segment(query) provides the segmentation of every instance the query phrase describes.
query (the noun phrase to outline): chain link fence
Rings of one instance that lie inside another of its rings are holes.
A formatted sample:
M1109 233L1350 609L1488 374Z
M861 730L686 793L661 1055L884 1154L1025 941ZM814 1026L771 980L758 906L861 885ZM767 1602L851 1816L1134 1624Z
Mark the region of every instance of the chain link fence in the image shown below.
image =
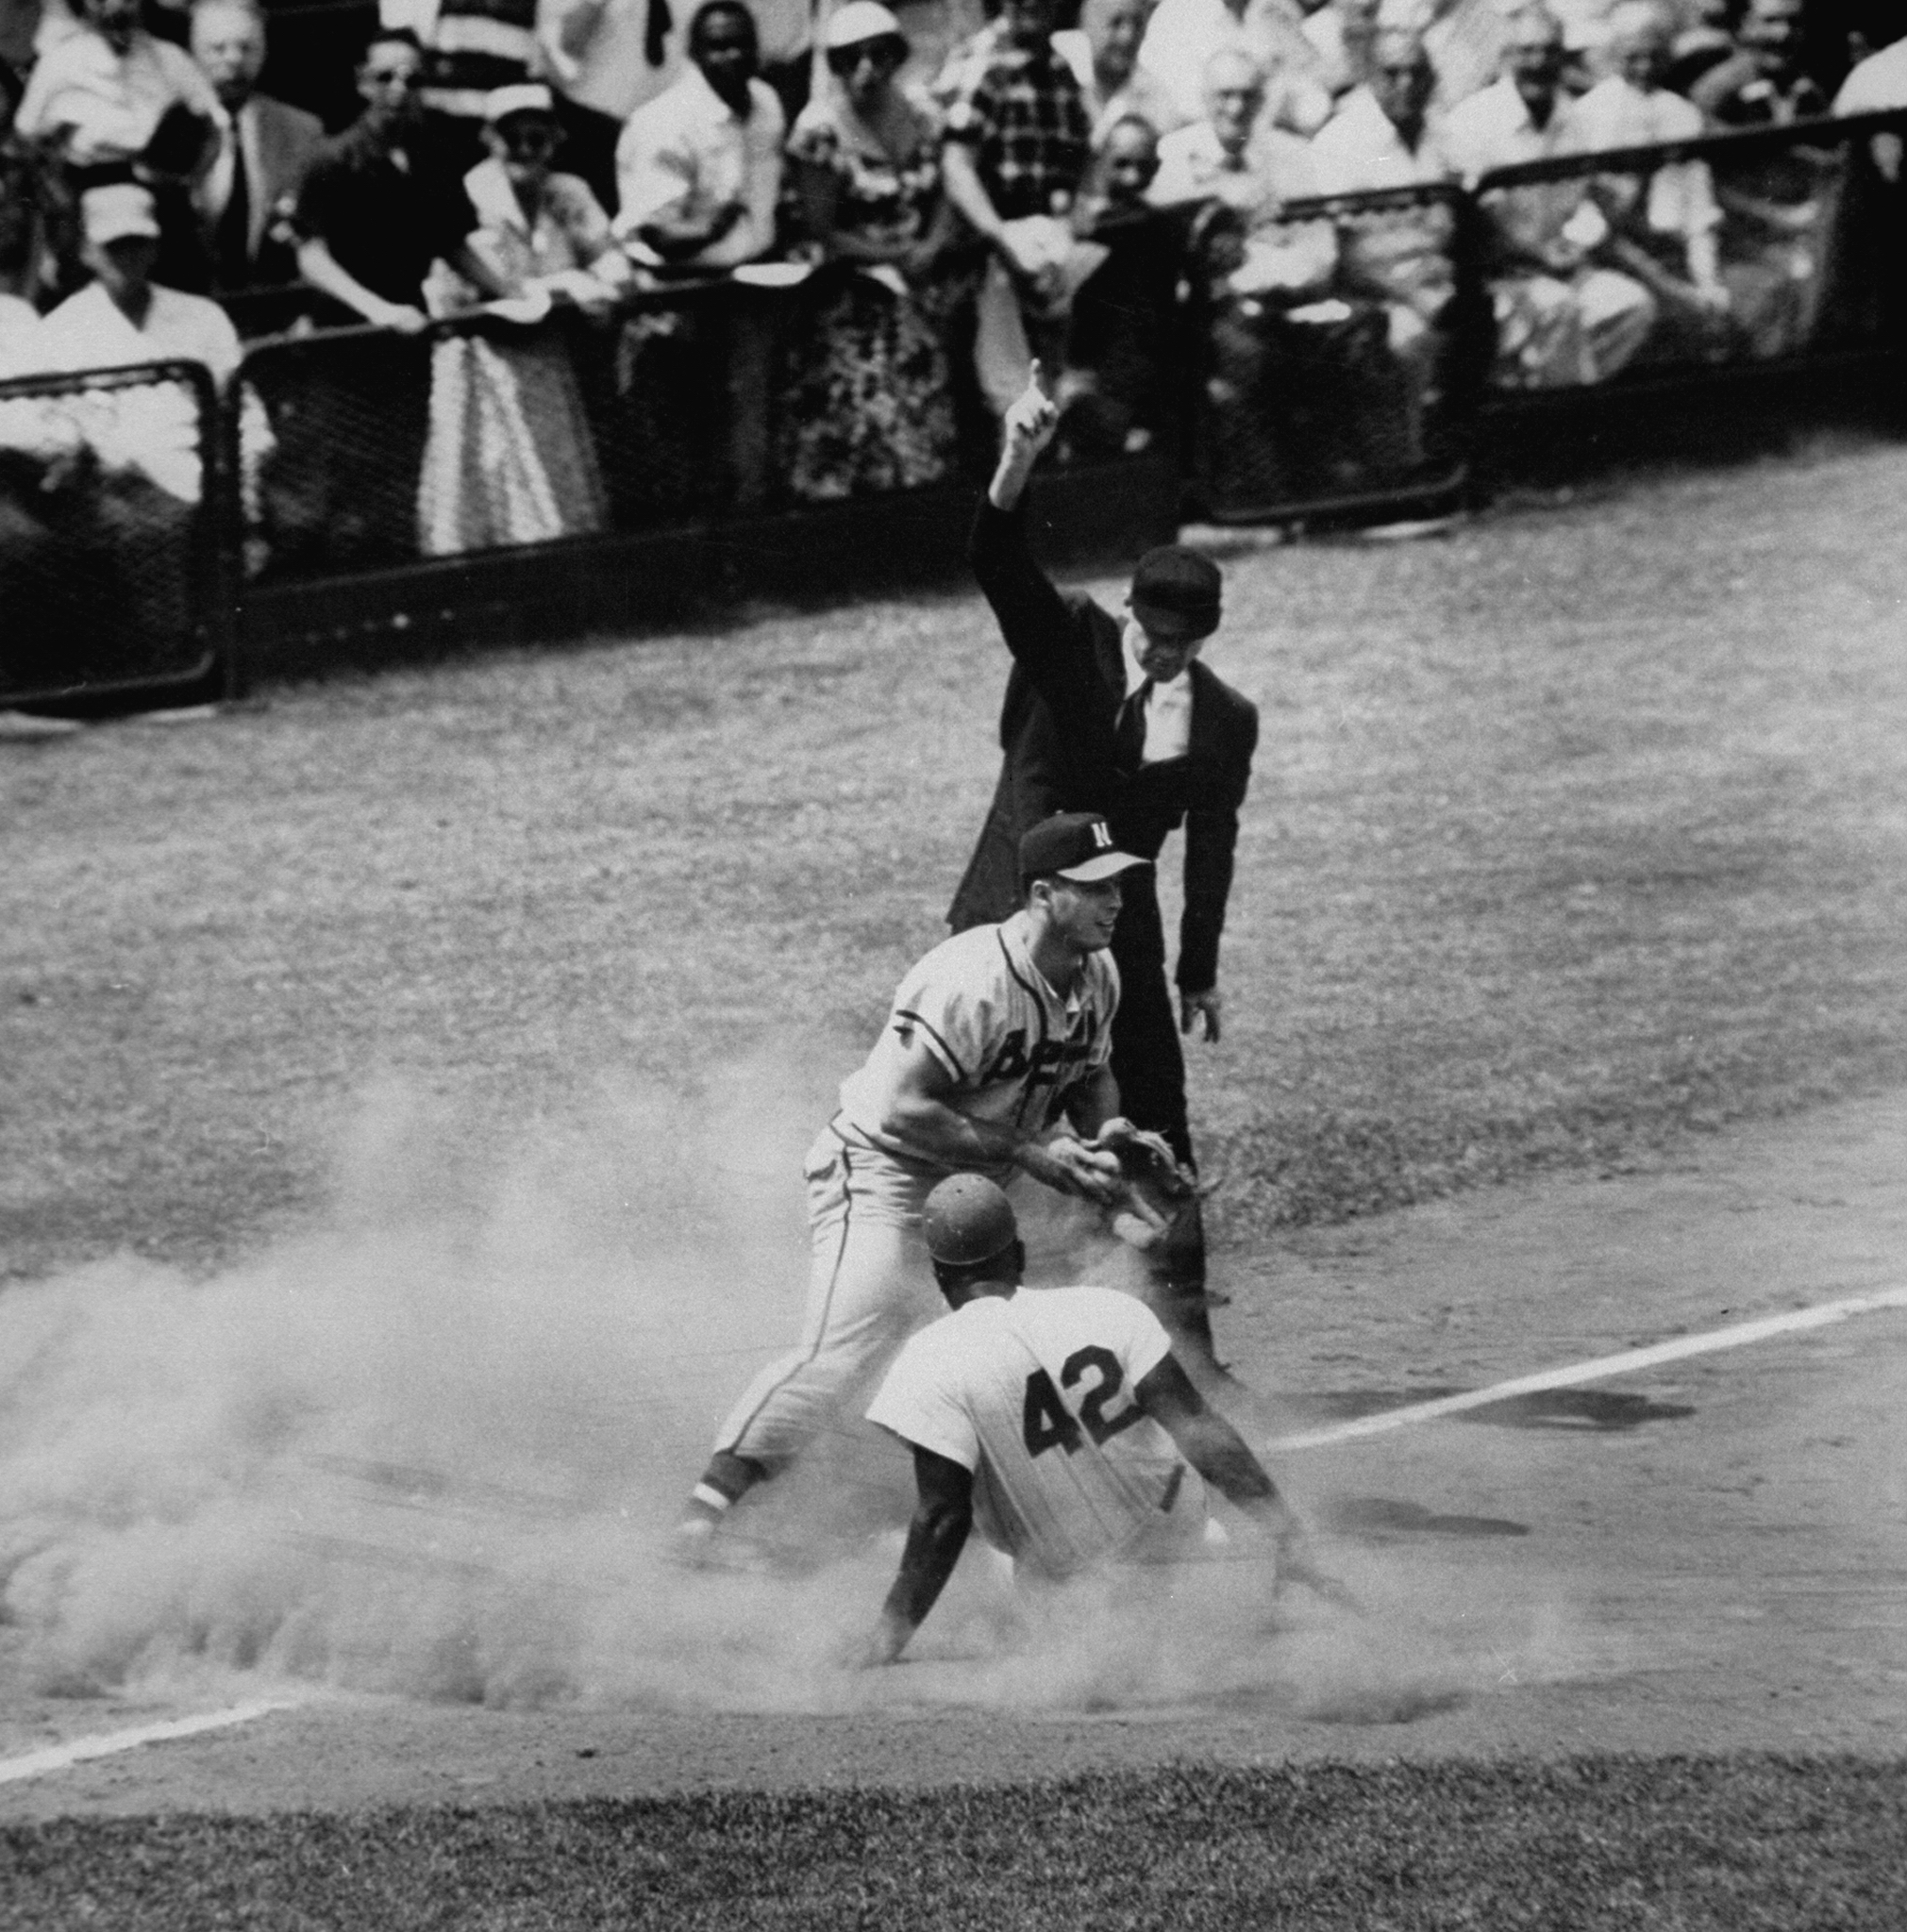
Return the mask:
M232 603L221 547L230 527L221 414L209 375L193 362L158 365L0 382L0 708L69 696L194 683L209 676L225 647Z
M1906 342L1900 296L1906 207L1900 183L1881 166L1906 118L1898 113L1731 133L1683 142L1548 159L1490 172L1476 184L1475 200L1493 339L1486 393L1495 405L1540 391L1682 383L1719 374L1898 352Z
M402 611L418 567L515 552L559 577L577 540L714 535L738 558L812 541L824 511L846 577L859 566L844 530L941 531L992 459L993 425L976 410L959 322L971 265L908 299L867 270L838 264L650 287L606 315L477 311L414 335L312 325L298 291L266 291L247 321L280 331L253 341L222 404L202 369L181 364L0 384L0 702L191 681L211 669L247 585L282 617L310 585L365 586L361 608ZM1492 416L1547 399L1894 355L1907 345L1907 198L1900 112L1525 164L1476 181L1289 203L1266 223L1216 205L1108 231L1101 267L1078 291L1060 394L1064 413L1049 469L1072 472L1111 528L1123 474L1179 488L1180 511L1228 524L1412 513L1460 493ZM1538 259L1529 238L1562 243Z
M1255 523L1332 511L1410 506L1447 495L1464 480L1467 454L1469 374L1478 353L1477 280L1468 264L1470 207L1454 187L1430 186L1287 203L1275 220L1250 220L1220 203L1208 207L1191 228L1186 251L1187 483L1195 509L1216 522Z

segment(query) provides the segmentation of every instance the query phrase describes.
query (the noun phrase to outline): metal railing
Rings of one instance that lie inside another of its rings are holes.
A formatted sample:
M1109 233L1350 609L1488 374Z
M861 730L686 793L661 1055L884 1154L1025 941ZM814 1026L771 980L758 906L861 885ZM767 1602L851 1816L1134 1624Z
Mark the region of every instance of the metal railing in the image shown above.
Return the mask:
M39 376L0 383L0 707L94 693L197 685L229 656L234 603L229 547L237 533L226 460L226 419L208 371L196 362L171 361L81 374Z
M414 335L297 325L252 342L222 402L190 364L0 385L0 406L92 395L94 425L63 458L0 439L0 699L202 677L238 625L255 640L445 616L473 595L602 613L577 588L621 582L617 614L646 609L685 558L741 587L763 559L839 591L914 558L941 568L956 557L964 507L991 460L991 425L968 405L956 441L899 489L868 468L825 499L790 456L826 391L810 380L854 271L836 264L798 281L690 278L649 286L600 319L561 308L534 323L479 310ZM1073 525L1124 542L1181 512L1233 523L1404 514L1461 499L1497 425L1534 407L1776 372L1899 357L1907 341L1907 192L1874 166L1874 138L1907 133L1907 110L1526 163L1464 183L1289 203L1268 225L1213 206L1174 217L1162 322L1130 331L1131 291L1158 281L1138 237L1096 315L1088 283L1071 393L1085 398L1050 462L1071 457ZM144 391L187 398L205 487L189 506L112 455L111 418ZM1704 288L1687 235L1705 223L1715 235L1715 275ZM295 291L264 291L257 317L284 316Z

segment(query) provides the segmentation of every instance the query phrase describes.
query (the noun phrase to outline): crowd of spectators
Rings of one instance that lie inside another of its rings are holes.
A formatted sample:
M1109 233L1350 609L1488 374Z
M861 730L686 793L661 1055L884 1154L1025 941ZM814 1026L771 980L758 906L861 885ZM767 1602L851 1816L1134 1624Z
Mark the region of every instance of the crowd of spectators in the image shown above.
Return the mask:
M260 556L319 535L343 560L451 551L598 528L630 500L828 500L945 477L1041 363L1059 386L1062 458L1140 450L1170 431L1182 403L1167 353L1174 296L1195 282L1206 295L1206 393L1224 438L1284 451L1293 488L1344 487L1425 464L1447 371L1458 281L1448 197L1323 216L1286 213L1303 198L1469 183L1502 166L1907 104L1907 42L1888 44L1889 8L1782 0L1085 0L1069 25L1058 0L1012 0L928 60L880 0L706 0L684 17L665 0L388 0L355 65L357 118L329 133L309 110L261 92L271 20L253 0L0 0L0 377L187 356L229 384L240 336L317 323L366 323L343 399L314 382L267 394L249 460L263 478ZM1700 159L1497 188L1484 195L1497 385L1539 389L1597 382L1648 356L1776 356L1806 345L1819 311L1845 151L1823 142L1717 174ZM177 503L196 497L176 431L148 427L156 442L131 468ZM732 300L632 305L642 291L720 284ZM444 334L431 321L468 310L494 325ZM622 448L601 449L602 409L622 411ZM121 451L99 406L87 420L91 443ZM393 468L411 493L391 533ZM1900 144L1882 139L1874 160L1896 178ZM934 0L907 0L917 37Z

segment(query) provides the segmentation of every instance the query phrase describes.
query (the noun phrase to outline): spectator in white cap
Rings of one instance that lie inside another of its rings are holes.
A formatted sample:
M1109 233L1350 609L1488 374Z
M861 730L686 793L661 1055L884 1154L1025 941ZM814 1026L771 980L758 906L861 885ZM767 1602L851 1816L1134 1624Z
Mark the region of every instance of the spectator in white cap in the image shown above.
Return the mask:
M927 97L895 82L910 50L896 16L877 0L848 0L830 16L824 35L828 78L798 118L789 144L807 238L841 272L819 278L803 322L804 349L794 404L785 412L780 469L795 494L812 500L917 486L940 479L951 466L955 432L944 341L949 311L959 292L945 254L952 221L940 186L940 116Z
M48 406L92 453L101 475L88 507L106 570L118 579L120 638L111 643L133 665L153 649L176 648L192 623L190 589L196 511L203 491L202 454L209 427L193 389L173 377L143 384L76 391ZM42 373L75 373L168 361L197 362L222 391L238 373L242 349L232 324L214 301L152 281L161 238L153 195L140 184L119 183L92 188L81 194L82 256L95 278L42 319L33 359ZM261 410L248 392L241 421L242 453L254 470L271 438Z
M577 175L552 167L564 138L549 87L529 81L495 90L488 98L484 138L489 156L466 175L463 185L477 221L468 245L502 291L514 296L543 291L559 299L599 313L634 284L633 271L615 241L607 213L588 185Z
M152 193L135 183L93 187L81 194L82 258L95 278L42 319L35 360L47 372L74 372L171 360L199 362L222 388L238 370L242 350L232 324L215 301L158 284L151 279L159 246L159 225ZM91 396L87 434L105 464L137 474L179 505L196 504L201 494L200 415L189 391L175 383Z
M424 458L420 496L420 542L426 553L436 555L590 533L608 518L604 489L565 338L547 325L523 333L448 334L433 346L431 428ZM486 158L465 175L463 186L477 223L466 244L496 291L513 299L570 305L601 317L634 282L634 272L612 237L607 214L582 179L551 168L562 137L550 91L541 83L516 83L493 92L485 108ZM443 307L469 306L482 291L452 278Z

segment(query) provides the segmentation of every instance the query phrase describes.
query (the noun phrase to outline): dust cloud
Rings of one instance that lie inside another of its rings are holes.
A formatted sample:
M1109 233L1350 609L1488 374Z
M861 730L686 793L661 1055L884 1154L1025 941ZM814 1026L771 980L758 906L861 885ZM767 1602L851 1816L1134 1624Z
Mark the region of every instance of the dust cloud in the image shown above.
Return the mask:
M777 1574L684 1573L664 1560L664 1538L721 1413L757 1368L796 1334L807 1268L798 1159L820 1114L803 1075L753 1066L714 1080L699 1122L640 1093L607 1091L587 1118L503 1127L394 1086L369 1095L337 1157L332 1201L311 1230L207 1280L125 1256L0 1295L0 1613L15 1690L53 1695L202 1687L210 1675L510 1705L576 1703L739 1711L839 1710L889 1703L1084 1710L1255 1698L1289 1709L1395 1720L1462 1698L1486 1680L1466 1650L1426 1641L1420 1599L1365 1561L1351 1578L1372 1606L1366 1617L1271 1594L1268 1566L1246 1559L1029 1604L977 1542L903 1669L860 1674L841 1667L892 1579L911 1495L911 1470L897 1447L848 1424L755 1512ZM1034 1228L1035 1277L1062 1272L1066 1229Z

